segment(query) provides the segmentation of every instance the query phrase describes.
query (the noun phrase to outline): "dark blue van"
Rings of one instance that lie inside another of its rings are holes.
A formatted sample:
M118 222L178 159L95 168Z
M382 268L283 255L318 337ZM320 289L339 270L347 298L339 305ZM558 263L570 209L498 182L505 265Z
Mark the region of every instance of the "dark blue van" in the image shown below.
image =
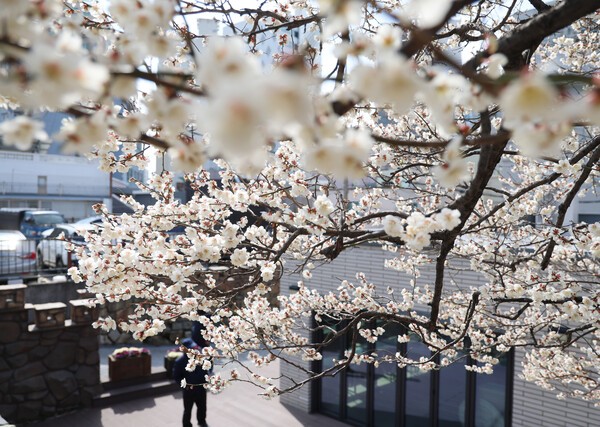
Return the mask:
M42 232L48 229L53 228L58 224L66 223L63 215L56 211L44 210L38 210L26 208L2 208L0 211L0 229L7 230L17 230L22 232L27 238L40 239L42 236Z

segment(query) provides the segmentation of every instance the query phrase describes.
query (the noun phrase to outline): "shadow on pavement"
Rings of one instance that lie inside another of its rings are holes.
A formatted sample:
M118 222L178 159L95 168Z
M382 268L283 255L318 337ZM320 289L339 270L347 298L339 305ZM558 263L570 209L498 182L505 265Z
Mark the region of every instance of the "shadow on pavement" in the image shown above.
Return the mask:
M38 427L63 427L70 426L74 427L78 426L93 427L105 427L102 422L102 417L100 409L96 408L88 408L72 413L68 413L42 422L31 424L27 424L27 426Z
M281 404L290 415L297 420L300 425L304 427L348 427L348 424L343 423L332 418L330 418L324 415L312 413L308 413L304 411L286 404Z
M139 399L132 403L128 402L111 406L115 414L127 414L150 409L156 407L155 398L146 398L144 399Z

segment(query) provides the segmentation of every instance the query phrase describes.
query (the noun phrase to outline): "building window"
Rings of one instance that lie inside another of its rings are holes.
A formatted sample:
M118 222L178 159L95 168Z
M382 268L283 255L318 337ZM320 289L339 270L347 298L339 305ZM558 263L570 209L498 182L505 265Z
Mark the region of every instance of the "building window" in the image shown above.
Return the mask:
M321 412L331 415L338 418L342 416L341 411L341 403L342 397L341 393L342 387L341 380L343 375L335 375L337 376L323 378L320 382L320 398L319 405ZM343 353L345 346L345 337L340 337L332 341L323 350L322 355L323 357L321 367L322 370L333 368L333 360L339 360ZM335 327L330 324L324 324L322 331L322 342L330 341L335 331Z
M38 176L38 194L47 194L47 176Z
M392 363L350 365L348 369L338 372L334 377L323 377L316 386L315 403L318 411L356 426L379 427L509 427L511 422L510 410L512 398L513 352L501 355L492 375L469 373L465 368L465 364L476 364L474 360L468 357L438 371L421 371L416 365L401 369ZM356 348L357 354L375 352L380 356L400 352L413 358L430 357L430 350L415 338L408 343L398 344L397 337L401 332L401 326L394 324L377 324L387 330L373 345L360 338ZM341 360L345 350L350 348L350 337L342 336L331 342L323 349L320 369L324 370L333 366L332 359ZM326 341L331 339L335 327L333 323L321 323L322 339Z
M579 222L583 222L585 223L592 224L598 222L600 222L600 214L579 214L578 219Z
M418 427L430 426L431 412L432 381L433 377L431 371L422 371L416 366L409 366L402 370L402 375L404 394L403 398L404 402L404 418L407 425ZM414 339L400 348L406 352L407 357L413 358L428 357L430 352L427 347L422 343Z

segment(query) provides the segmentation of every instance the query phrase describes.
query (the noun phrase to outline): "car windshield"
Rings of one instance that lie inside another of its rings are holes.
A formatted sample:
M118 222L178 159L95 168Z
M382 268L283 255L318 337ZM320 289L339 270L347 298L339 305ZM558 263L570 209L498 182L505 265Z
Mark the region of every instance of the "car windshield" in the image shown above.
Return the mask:
M65 223L65 219L62 215L58 214L46 213L48 214L39 214L33 215L34 223L37 225L53 225L58 224Z
M76 233L75 233L71 236L71 240L73 241L80 242L85 242L85 240L83 236Z

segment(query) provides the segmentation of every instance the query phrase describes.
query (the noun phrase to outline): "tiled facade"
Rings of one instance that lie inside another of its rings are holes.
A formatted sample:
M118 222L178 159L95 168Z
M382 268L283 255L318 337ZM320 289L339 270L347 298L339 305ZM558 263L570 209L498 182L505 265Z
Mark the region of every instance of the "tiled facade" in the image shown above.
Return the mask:
M594 427L600 425L600 409L586 402L571 399L564 401L558 400L553 392L543 390L534 384L526 382L519 377L524 350L518 350L515 355L515 371L513 380L512 421L508 425L519 426ZM322 292L335 291L339 285L341 278L351 280L355 277L355 272L364 272L368 280L384 290L388 285L397 289L408 283L408 276L383 267L385 259L393 258L393 254L382 250L378 245L364 245L342 253L336 260L313 271L313 277L306 285ZM465 287L477 286L483 282L482 276L468 269L468 261L460 261L450 264L461 272L449 270L448 276ZM282 396L282 402L305 411L315 410L311 402L311 386L307 386L299 390ZM281 291L283 295L294 292L293 288L301 278L297 276L284 275L281 280ZM432 283L434 278L433 264L430 268L421 268L420 284ZM303 378L300 369L281 363L282 374L297 378ZM290 383L284 379L281 385L284 387ZM298 359L296 363L307 363Z

